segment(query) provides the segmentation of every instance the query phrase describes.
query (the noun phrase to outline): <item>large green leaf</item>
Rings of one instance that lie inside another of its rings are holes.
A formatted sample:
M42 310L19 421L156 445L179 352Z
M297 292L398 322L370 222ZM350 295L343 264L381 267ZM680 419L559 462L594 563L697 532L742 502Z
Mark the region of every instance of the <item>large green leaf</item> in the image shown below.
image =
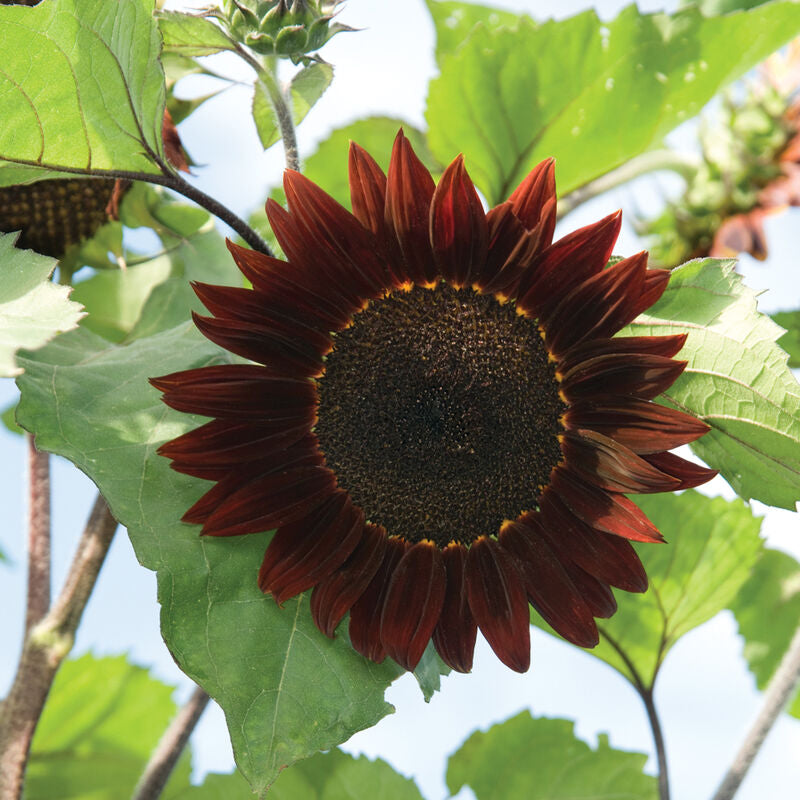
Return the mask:
M127 526L140 563L157 571L163 636L180 667L218 700L226 715L238 765L255 789L263 792L285 765L343 741L356 731L371 726L393 709L382 699L385 688L402 671L390 661L377 666L353 652L344 633L330 641L313 626L306 595L288 601L282 609L259 592L255 578L270 534L260 534L227 539L199 538L197 527L180 523L179 516L209 487L208 483L175 473L155 451L159 444L197 425L199 420L167 409L147 382L148 376L219 362L223 355L188 323L123 347L113 346L82 328L58 339L50 346L21 360L26 372L18 381L22 393L17 419L23 427L36 433L39 446L70 459L96 482L120 522Z
M97 658L87 655L65 662L57 675L33 740L25 787L25 800L116 800L130 796L152 751L176 711L176 707L171 698L173 688L149 677L146 670L128 663L124 657ZM178 764L172 781L188 784L190 768L188 754Z
M558 159L557 176L560 192L568 192L656 146L668 131L700 110L721 87L749 69L800 31L800 4L786 0L711 20L692 7L670 16L641 14L633 4L622 11L616 19L604 24L592 10L562 21L537 24L523 16L514 30L502 25L496 28L479 25L459 49L442 60L440 76L431 83L428 96L429 143L434 156L444 164L461 152L474 180L492 205L502 201L536 163L552 155ZM448 5L448 14L434 14L440 33L454 13L455 4ZM473 13L465 3L464 15Z
M446 0L425 0L434 22L436 33L436 59L441 63L443 57L457 50L467 39L470 33L477 24L482 23L488 27L494 29L504 25L508 27L516 27L519 20L519 14L490 6Z
M740 633L745 640L744 655L760 689L764 689L777 668L793 637L800 624L800 563L792 557L780 551L765 549L762 556L755 566L750 577L732 600L729 606L736 618ZM794 716L800 718L800 695L795 693L794 699L788 710Z
M760 522L741 500L729 502L721 498L709 498L694 491L688 491L678 495L656 495L638 496L634 499L666 537L667 544L637 545L637 550L649 577L650 587L644 595L616 592L618 610L612 618L597 622L601 633L600 644L589 652L612 665L640 689L652 687L659 668L669 650L680 637L726 608L747 578L761 551L759 534ZM547 629L537 616L533 622Z
M220 27L205 16L174 11L160 11L158 15L158 26L163 39L164 51L181 54L188 57L209 55L225 50L234 50L234 44Z
M800 367L800 311L784 311L771 314L772 320L785 329L785 333L779 337L779 344L788 353L788 365L792 368L796 368Z
M449 760L446 777L449 790L454 795L464 786L470 786L478 800L601 800L655 800L657 793L656 779L642 772L648 757L644 754L611 749L606 735L599 735L596 750L574 736L574 722L564 719L533 718L527 710L518 715L483 732L475 732Z
M13 169L0 170L0 185L26 180L22 167L53 170L68 168L74 171L113 170L159 172L153 157L163 157L161 126L165 100L164 77L158 58L161 40L153 13L153 0L127 0L123 3L104 3L93 0L50 0L33 7L0 5L0 50L3 54L3 66L0 72L0 161L9 162Z
M800 387L786 364L786 353L775 343L783 332L769 317L757 311L756 293L744 286L731 261L706 259L689 262L673 272L663 297L625 331L637 335L658 335L688 332L688 341L678 356L689 361L685 372L663 396L668 402L705 420L712 430L692 445L695 452L728 480L739 496L794 510L800 495Z
M70 288L53 284L48 280L56 265L55 260L28 250L18 250L14 246L18 234L0 234L0 342L0 377L7 377L18 374L20 370L15 361L15 352L22 347L34 349L44 344L60 332L71 330L76 327L83 314L80 304L69 300Z

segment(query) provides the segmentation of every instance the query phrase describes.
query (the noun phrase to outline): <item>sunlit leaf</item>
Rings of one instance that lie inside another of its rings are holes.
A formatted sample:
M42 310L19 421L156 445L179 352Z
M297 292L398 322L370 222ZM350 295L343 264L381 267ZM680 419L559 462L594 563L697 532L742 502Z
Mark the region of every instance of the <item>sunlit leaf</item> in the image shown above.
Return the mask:
M779 345L788 353L788 365L792 368L796 368L800 367L800 311L784 311L771 314L772 320L787 331L778 340Z
M512 28L519 22L519 15L512 12L490 6L469 3L433 0L425 0L433 19L436 31L436 57L438 62L442 61L443 57L457 50L467 39L470 33L477 24L482 23L493 29L505 25Z
M753 516L746 504L739 500L730 502L720 498L709 498L694 491L688 491L678 495L642 495L634 497L636 502L665 536L667 544L635 545L648 574L650 586L644 595L615 591L619 610L609 620L598 620L601 637L600 645L587 652L609 663L640 688L651 688L661 663L678 639L725 608L746 580L760 553L760 519ZM534 622L547 630L534 613Z
M59 333L75 328L83 315L80 305L69 299L70 288L50 283L49 278L56 265L55 260L28 250L18 250L14 246L18 234L0 234L0 322L0 377L9 377L17 374L21 371L15 361L15 352L21 348L34 349L43 345Z
M158 26L163 38L164 50L191 57L208 55L225 50L234 50L234 45L221 28L205 17L176 11L160 11L158 17Z
M16 165L18 169L0 170L0 183L18 182L21 167L85 171L110 169L158 173L159 169L153 159L163 159L161 127L165 99L164 78L158 59L160 39L153 13L153 0L128 0L123 4L97 2L93 0L50 0L33 7L0 5L0 50L3 54L3 68L0 77L0 160Z
M634 4L626 8L614 20L604 24L592 10L568 19L537 24L523 16L516 28L496 27L478 26L455 52L441 59L441 75L430 83L426 114L431 152L443 164L463 152L469 172L491 205L502 202L533 166L548 156L556 157L559 192L566 193L660 144L664 134L695 114L724 85L739 76L800 32L800 4L786 0L745 12L709 19L692 7L672 15L640 13ZM447 15L436 15L440 31L454 12L456 4L449 4ZM464 14L474 14L465 3Z
M376 666L354 652L343 634L330 641L312 623L306 595L288 601L282 609L257 589L256 578L269 533L223 539L199 538L197 527L179 522L180 515L207 490L209 483L176 473L155 451L159 444L197 425L200 420L169 410L146 380L150 376L219 362L225 356L188 323L123 347L113 346L82 328L58 339L51 345L20 361L27 371L18 381L22 393L17 419L27 430L35 430L39 447L66 456L95 481L121 523L127 526L139 562L157 571L162 633L179 666L217 700L225 712L239 767L256 790L263 791L286 765L342 742L357 731L374 724L392 709L383 699L384 690L402 670L389 661Z
M622 751L611 748L606 734L599 735L596 750L574 736L574 721L563 719L533 718L527 710L483 732L473 733L456 753L449 758L446 779L449 790L454 795L467 785L479 800L601 800L654 800L658 796L655 778L642 772L648 757L642 753Z
M666 401L707 421L712 430L692 445L695 452L712 467L718 469L741 497L793 510L800 495L800 387L787 365L785 352L775 343L782 331L769 317L757 311L756 293L745 286L730 261L707 259L689 262L673 271L666 291L660 300L625 331L637 335L657 335L689 332L688 340L678 357L689 361L686 371L663 396Z
M146 670L131 664L123 657L96 658L86 655L64 663L58 672L33 740L25 787L25 800L115 800L130 796L153 749L177 710L171 698L173 689L150 677ZM173 780L188 784L190 768L188 754L178 763Z
M736 618L740 633L745 640L744 655L760 689L764 689L777 668L793 637L800 624L800 563L790 555L771 549L765 549L762 556L754 567L750 577L733 598L729 606ZM794 699L787 710L794 716L800 718L800 697L795 693Z

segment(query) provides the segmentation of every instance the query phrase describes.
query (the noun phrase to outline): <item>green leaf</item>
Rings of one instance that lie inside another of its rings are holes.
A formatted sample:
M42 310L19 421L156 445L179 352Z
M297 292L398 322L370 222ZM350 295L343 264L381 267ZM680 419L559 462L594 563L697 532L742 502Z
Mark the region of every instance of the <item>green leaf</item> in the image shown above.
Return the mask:
M709 498L692 490L678 495L638 495L634 500L662 532L668 543L635 545L648 575L651 588L643 595L615 592L619 609L611 619L598 621L602 640L590 653L610 664L639 688L651 688L664 657L679 638L726 608L746 580L761 551L760 519L753 516L747 505L739 500L730 502L720 498ZM536 615L535 624L545 627Z
M436 55L437 63L441 64L443 57L457 50L467 38L476 25L481 23L493 29L503 26L514 27L519 22L520 16L512 12L488 6L469 3L433 0L425 0L435 25L436 37Z
M206 17L175 11L159 11L158 16L158 27L163 38L164 51L191 57L208 55L226 50L235 50L234 45L221 28Z
M767 0L690 0L690 2L683 2L682 5L694 5L698 7L704 15L709 16L719 15L729 13L734 11L750 9L764 4Z
M464 786L470 787L478 800L609 800L657 800L657 779L642 772L647 759L647 754L611 749L606 734L599 735L597 748L593 749L574 735L574 722L566 719L533 718L527 710L504 722L493 726L487 731L473 733L456 753L449 758L446 776L448 788L454 796Z
M293 120L295 125L299 125L314 105L319 100L333 80L333 67L327 63L313 63L302 69L293 77L289 87ZM253 101L252 112L260 140L265 150L280 139L280 129L270 100L269 89L261 82L256 80Z
M0 419L9 432L19 435L23 435L25 432L16 422L15 413L16 415L17 402L15 401L0 413Z
M666 133L693 115L726 84L741 75L800 31L800 4L786 0L749 11L708 20L692 7L670 16L641 14L633 4L622 11L616 19L604 24L592 10L568 19L537 25L523 16L515 29L478 26L458 50L442 60L440 76L430 83L427 112L431 153L443 164L462 152L471 175L491 205L504 201L534 165L550 155L558 159L557 178L561 193L568 192L628 161L634 156L659 145Z
M78 659L66 661L58 672L33 739L25 787L25 800L87 800L115 800L130 796L153 749L176 711L176 707L171 698L173 688L149 677L146 670L128 663L124 657L97 658L86 655ZM188 784L190 768L188 754L178 764L174 779Z
M662 397L671 404L705 420L712 430L692 445L692 449L713 468L718 469L741 497L793 510L800 495L800 387L786 364L786 355L775 342L781 335L781 329L767 316L757 311L756 293L746 287L734 269L734 261L706 259L689 262L673 271L663 298L625 330L635 335L690 334L678 357L689 361L686 370Z
M157 570L162 633L179 666L217 700L225 712L238 765L256 791L263 792L285 765L346 740L355 732L372 725L392 710L382 697L385 689L401 671L397 664L373 664L352 651L345 634L331 641L315 629L305 595L288 601L282 609L259 591L255 579L270 534L257 534L223 540L199 537L197 527L180 523L179 516L209 488L209 483L176 473L155 451L158 445L197 425L201 420L168 409L146 379L151 376L220 362L223 354L188 323L123 347L111 345L83 328L60 338L46 348L21 360L19 424L35 432L39 446L69 458L97 484L118 520L127 527L138 559L147 568Z
M67 168L80 172L109 169L159 173L153 157L163 158L161 127L165 99L164 78L159 61L160 39L153 13L153 0L126 0L125 4L99 3L94 0L51 0L33 7L0 6L0 51L4 54L0 88L0 161L52 170ZM16 169L8 172L0 171L0 182L17 181Z
M124 270L104 271L75 285L72 298L83 304L89 314L83 323L85 327L110 341L119 342L125 338L139 318L143 307L154 287L170 277L171 268L168 258L158 258Z
M753 569L752 574L733 599L729 606L736 618L740 633L745 640L744 655L760 689L764 689L775 672L795 633L800 624L800 563L791 556L779 551L766 548ZM796 694L787 711L794 716L800 718L800 695Z
M800 311L785 311L773 313L771 316L774 322L787 331L778 339L778 344L785 350L788 355L788 365L791 369L800 367Z
M0 283L0 377L7 377L19 374L21 370L15 362L15 352L22 347L33 349L40 347L59 333L75 328L83 315L80 305L68 299L70 292L69 287L55 285L48 280L56 265L55 260L27 250L19 250L14 247L18 234L0 234L0 273L4 277Z
M441 172L441 167L429 152L424 133L401 119L379 116L362 119L335 130L320 144L315 152L304 161L304 175L317 184L344 206L350 209L350 195L348 177L348 153L351 140L357 143L371 154L383 169L387 171L393 141L398 132L402 128L420 158L428 169L435 173ZM282 190L275 190L271 195L283 203L284 197Z
M325 753L320 753L283 771L271 788L267 797L271 800L362 800L366 798L385 800L424 800L413 781L398 774L385 762L379 759L372 761L363 756L356 758L335 749ZM209 774L201 786L192 787L173 793L171 783L165 794L165 800L250 800L252 793L244 780L238 773L229 775Z

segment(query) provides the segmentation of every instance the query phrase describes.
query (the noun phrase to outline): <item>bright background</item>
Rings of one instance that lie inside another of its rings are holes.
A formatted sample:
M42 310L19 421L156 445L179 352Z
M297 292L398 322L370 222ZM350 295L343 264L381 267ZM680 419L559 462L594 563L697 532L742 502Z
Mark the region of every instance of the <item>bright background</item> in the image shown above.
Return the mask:
M527 708L535 715L576 719L576 734L593 745L598 733L609 732L612 747L651 753L648 770L655 771L651 734L639 697L619 674L592 656L534 629L532 668L526 675L517 675L500 664L483 641L479 641L472 675L443 678L442 690L426 705L412 676L401 678L386 694L398 711L347 742L345 750L384 758L400 772L415 779L428 800L448 797L444 781L446 758L477 728L484 729ZM742 646L732 615L726 611L682 639L667 658L654 693L663 723L675 800L700 800L711 796L760 706L760 696L741 656ZM423 128L427 83L435 73L433 27L422 0L347 0L339 19L362 31L335 37L322 53L337 69L333 85L298 130L301 156L309 155L330 130L365 115L382 114L400 117ZM139 566L124 531L118 532L79 631L73 656L89 651L99 655L126 653L133 662L150 668L155 676L176 686L179 701L188 697L192 686L175 665L159 635L155 575ZM262 203L269 188L279 182L283 163L279 144L264 154L249 115L249 91L236 86L205 105L180 127L181 136L196 163L196 184L243 216ZM0 432L0 500L6 525L0 532L0 542L14 564L0 566L0 607L5 608L0 626L0 694L11 683L21 642L25 578L25 444L3 428ZM771 258L765 265L744 257L740 266L750 287L770 290L760 298L762 311L800 308L800 283L794 275L798 211L767 221ZM800 780L800 721L785 717L775 726L739 794L740 800L779 800L796 797ZM58 591L95 494L94 486L68 462L53 458L54 591ZM664 192L680 190L679 180L659 175L590 202L561 222L561 234L621 207L655 214ZM234 767L222 713L215 705L207 711L192 739L196 777ZM764 516L763 531L769 544L800 557L800 534L793 514L753 504L754 513ZM569 16L591 5L577 0L505 0L504 7L527 12L539 20ZM641 249L629 224L624 229L616 251L625 254ZM610 19L626 4L623 0L602 0L594 5L601 18ZM213 69L249 79L236 60L218 56ZM10 404L17 393L11 380L0 382L0 408ZM655 2L639 2L642 11L674 10L678 0ZM690 122L670 139L692 147L693 128ZM703 489L708 493L734 496L720 477ZM209 92L208 85L185 83L178 88L181 96ZM470 790L463 790L458 800L472 797Z

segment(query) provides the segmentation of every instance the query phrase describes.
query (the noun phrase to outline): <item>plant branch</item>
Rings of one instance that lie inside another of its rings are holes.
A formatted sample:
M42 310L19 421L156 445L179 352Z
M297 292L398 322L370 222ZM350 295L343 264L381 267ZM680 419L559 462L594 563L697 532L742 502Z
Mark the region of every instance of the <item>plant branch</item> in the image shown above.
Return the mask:
M26 635L46 614L50 606L51 598L51 520L50 497L50 462L48 453L37 450L33 435L27 434L29 472L28 503L28 572L25 629Z
M14 682L3 704L0 719L0 799L15 800L21 797L27 760L33 735L51 686L60 665L72 647L76 630L118 525L102 496L98 495L80 540L63 589L48 613L26 635Z
M252 248L270 256L274 255L267 244L258 233L232 211L215 199L191 184L156 157L154 161L162 171L161 173L140 172L136 171L75 168L23 159L3 159L11 163L32 166L60 173L79 175L87 177L112 178L145 182L164 186L186 197L196 203L227 224L247 242Z
M282 90L274 72L267 67L262 67L257 74L257 80L269 96L281 134L284 151L286 168L296 171L300 170L299 154L294 121L290 105L290 88Z
M181 708L166 730L152 754L133 793L132 800L156 800L161 794L196 725L208 704L210 698L202 688L196 687L188 702Z
M800 628L798 628L788 649L764 692L764 701L761 709L751 728L748 732L728 771L712 800L731 800L738 790L769 732L792 696L800 681Z
M578 188L561 198L558 203L557 216L561 218L589 200L641 176L652 172L665 170L674 171L688 180L695 174L701 162L698 157L666 149L644 153L626 162L619 167Z

